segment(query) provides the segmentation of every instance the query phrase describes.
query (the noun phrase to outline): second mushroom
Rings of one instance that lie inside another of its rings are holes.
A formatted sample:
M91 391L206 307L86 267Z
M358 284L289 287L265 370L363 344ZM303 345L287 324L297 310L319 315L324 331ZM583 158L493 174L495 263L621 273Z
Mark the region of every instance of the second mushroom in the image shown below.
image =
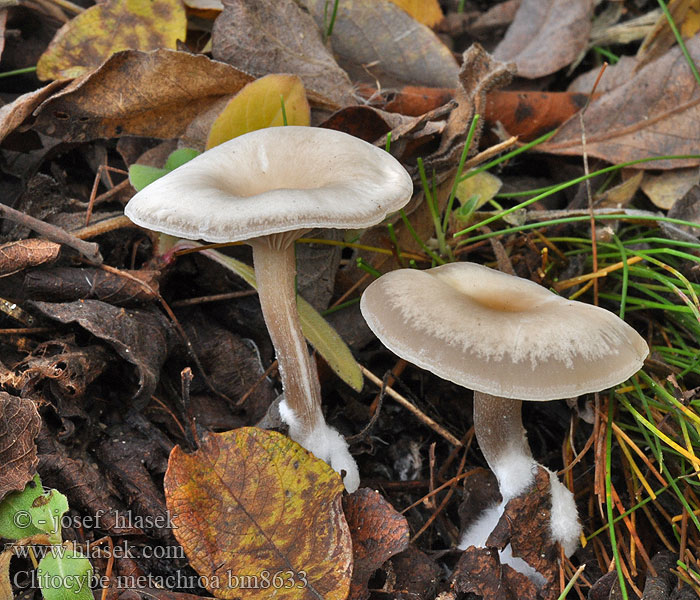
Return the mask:
M648 352L647 344L632 327L605 309L560 297L534 282L499 272L477 264L461 262L425 270L405 269L390 272L372 283L362 295L361 310L370 327L384 345L397 355L445 379L474 391L474 429L481 451L498 481L503 503L523 493L532 483L538 464L532 456L521 417L522 400L543 401L568 398L609 388L626 380L640 369ZM551 538L561 543L568 556L576 549L580 528L572 494L552 475L552 511ZM467 531L461 546L484 545L485 537L480 542Z

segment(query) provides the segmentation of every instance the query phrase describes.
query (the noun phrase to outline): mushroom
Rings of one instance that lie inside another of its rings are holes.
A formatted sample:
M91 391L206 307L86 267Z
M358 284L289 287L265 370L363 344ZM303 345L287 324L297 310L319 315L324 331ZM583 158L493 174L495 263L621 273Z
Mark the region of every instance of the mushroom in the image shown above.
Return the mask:
M316 367L309 355L297 313L295 284L296 270L294 244L296 239L315 228L357 229L375 225L407 203L413 191L412 180L400 163L387 152L345 133L319 128L287 126L257 130L216 146L152 183L134 196L125 207L125 214L137 225L178 237L216 242L245 242L252 247L259 299L266 324L276 352L284 396L279 410L290 430L290 437L331 465L338 472L345 471L345 485L348 490L357 489L359 482L357 467L342 437L326 424L321 408L321 396Z
M481 530L466 537L486 539L507 501L519 495L531 485L538 465L532 456L521 418L521 401L545 401L568 398L605 389L624 381L640 369L648 352L647 344L633 328L605 309L560 297L534 282L471 263L460 262L425 270L403 269L385 274L368 286L361 299L361 311L369 326L384 345L397 355L445 379L474 390L474 432L487 463L496 476L503 499L503 504L480 524ZM569 556L577 548L580 527L572 494L551 474L553 504L551 526L552 539L560 542ZM485 544L466 543L463 537L463 547Z

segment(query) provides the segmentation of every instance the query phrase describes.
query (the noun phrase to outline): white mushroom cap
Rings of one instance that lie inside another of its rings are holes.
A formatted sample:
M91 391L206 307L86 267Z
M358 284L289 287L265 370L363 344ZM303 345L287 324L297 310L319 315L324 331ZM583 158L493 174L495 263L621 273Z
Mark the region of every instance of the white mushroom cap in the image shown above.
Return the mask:
M382 343L397 355L445 379L471 389L495 396L537 401L566 398L609 388L625 380L640 369L648 352L647 344L635 330L611 312L601 308L560 297L536 283L475 264L462 262L445 265L423 271L404 269L390 272L372 283L363 294L361 304L362 315Z
M133 197L126 206L125 213L134 223L149 229L188 239L201 239L211 242L234 242L284 232L317 228L363 228L379 223L390 213L399 210L411 196L413 188L411 178L398 161L385 151L345 133L321 128L287 126L257 130L218 145L149 185Z

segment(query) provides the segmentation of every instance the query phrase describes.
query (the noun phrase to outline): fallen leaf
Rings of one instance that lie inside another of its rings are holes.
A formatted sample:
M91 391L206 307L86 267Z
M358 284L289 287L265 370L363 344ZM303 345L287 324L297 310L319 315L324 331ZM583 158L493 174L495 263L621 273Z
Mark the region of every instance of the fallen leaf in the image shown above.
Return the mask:
M189 161L200 154L198 151L191 148L180 148L170 153L162 168L143 164L133 164L129 166L129 182L136 191L140 191L154 181Z
M132 398L137 408L143 407L150 399L158 382L160 371L170 350L172 326L159 311L152 309L129 309L119 308L97 300L81 300L73 302L61 304L33 301L34 306L47 316L63 323L75 322L97 337L108 342L123 359L137 367L139 378L138 389Z
M692 188L681 198L677 200L668 212L668 217L685 221L692 223L700 224L700 186L697 185ZM696 242L700 237L700 228L673 223L661 223L660 225L665 234L674 239L680 239L687 242Z
M700 135L700 89L680 49L675 47L662 57L640 69L630 80L593 100L584 116L587 154L613 163L617 163L656 156L697 154ZM556 154L578 155L582 153L580 119L574 117L561 127L558 133L547 142L538 146L538 150ZM647 169L669 169L700 165L700 159L676 158L637 164L634 168ZM700 62L700 35L697 35L685 44L695 63Z
M391 567L395 576L394 590L397 594L402 593L406 598L425 599L434 599L437 586L443 572L439 564L426 554L411 544L405 551L393 557L390 561Z
M292 0L278 0L274 2L260 2L256 0L225 0L223 13L216 19L212 33L212 56L256 77L261 77L273 73L290 73L298 75L306 88L332 101L336 108L355 103L352 94L352 85L346 73L339 67L321 39L321 35L312 18Z
M3 598L10 599L14 598L10 576L10 562L15 553L11 550L4 550L0 555L0 597Z
M593 0L523 0L511 25L493 53L495 59L504 62L515 62L518 76L532 79L551 74L573 62L587 47L593 13Z
M178 446L172 451L164 482L167 506L172 517L175 535L209 591L219 598L276 598L294 600L325 598L343 600L348 594L352 564L350 533L341 508L342 481L335 471L291 440L276 432L248 427L228 432L206 435L195 453L186 455ZM259 584L266 573L268 584L245 588L245 582L256 578Z
M445 17L437 0L389 0L409 14L412 18L428 27L434 27Z
M253 80L251 76L232 67L204 56L164 49L148 52L129 50L116 53L94 72L70 84L63 90L44 102L37 110L35 128L50 136L60 138L65 142L86 141L98 138L108 138L130 135L166 139L177 138L185 131L190 121L219 99L237 93L246 84Z
M459 68L451 52L429 28L419 23L392 2L378 2L374 0L345 0L339 4L332 34L329 39L334 52L342 60L341 65L353 65L366 80L366 69L379 78L386 76L416 85L439 87L456 87ZM326 0L300 0L308 9L320 29L324 30Z
M65 547L62 552L49 552L40 560L37 569L37 578L39 582L44 600L94 600L91 585L93 571L90 561L81 552Z
M0 109L0 142L3 140L26 120L38 106L58 90L65 86L65 82L53 82L45 86L34 91L23 94L10 103L3 105Z
M24 289L29 298L53 302L63 302L84 299L94 299L120 306L132 306L154 301L157 297L159 273L151 270L123 271L124 276L99 269L91 268L58 267L54 268L37 270L26 274L24 280Z
M408 547L410 534L407 520L399 513L376 491L366 488L360 488L344 501L345 516L352 535L353 561L352 578L348 600L366 600L369 596L368 583L374 572L390 558Z
M664 210L668 210L694 186L700 183L700 171L696 168L688 168L686 169L677 169L665 172L658 175L653 175L649 173L645 173L641 186L642 190L649 198L657 208Z
M501 90L495 90L488 95L486 109L484 116L487 121L491 123L500 122L509 135L518 136L519 140L525 142L530 141L557 128L579 111L586 103L588 98L586 94L570 92L549 92Z
M540 600L537 588L526 576L516 571L508 565L502 565L499 560L498 550L491 548L478 548L471 546L462 553L452 577L451 588L460 594L475 594L486 600Z
M0 472L0 500L11 491L21 491L34 475L38 462L36 445L34 441L39 432L41 425L41 421L33 401L29 399L16 397L0 390L0 464L4 466Z
M30 239L20 240L0 245L0 278L28 268L49 264L57 259L61 248L60 244L41 239L33 238Z
M98 66L113 53L123 50L138 50L147 51L163 48L175 49L178 40L184 41L187 27L184 5L178 0L152 0L145 2L138 0L108 0L90 7L61 27L37 63L37 77L42 80L77 77Z
M487 546L502 549L510 543L514 557L519 557L536 570L545 578L546 584L539 589L543 597L557 598L556 590L559 570L558 563L559 547L551 538L551 486L549 473L539 466L533 485L523 494L511 500L507 503L499 521L487 540Z
M264 128L287 125L310 126L310 109L302 82L296 75L270 74L248 84L232 98L211 127L207 141L206 150L245 133Z
M596 194L594 201L596 208L622 208L627 206L636 195L644 176L644 172L639 170L633 171L630 176L626 178L620 183L606 190L601 194Z

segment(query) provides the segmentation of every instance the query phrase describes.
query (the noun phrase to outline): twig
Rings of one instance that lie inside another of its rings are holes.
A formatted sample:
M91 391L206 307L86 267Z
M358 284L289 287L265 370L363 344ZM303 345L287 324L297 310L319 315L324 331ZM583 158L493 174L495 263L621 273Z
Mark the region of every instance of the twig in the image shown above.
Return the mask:
M403 396L398 393L391 386L386 386L385 390L388 395L408 410L422 422L432 429L451 444L455 446L463 446L462 442L429 417L422 412ZM359 366L364 376L377 386L381 388L383 384L383 381L362 365Z
M22 212L0 203L0 217L5 218L29 228L52 241L65 245L74 249L90 262L98 265L102 263L103 259L99 251L99 247L96 243L86 242L60 228L30 216Z

